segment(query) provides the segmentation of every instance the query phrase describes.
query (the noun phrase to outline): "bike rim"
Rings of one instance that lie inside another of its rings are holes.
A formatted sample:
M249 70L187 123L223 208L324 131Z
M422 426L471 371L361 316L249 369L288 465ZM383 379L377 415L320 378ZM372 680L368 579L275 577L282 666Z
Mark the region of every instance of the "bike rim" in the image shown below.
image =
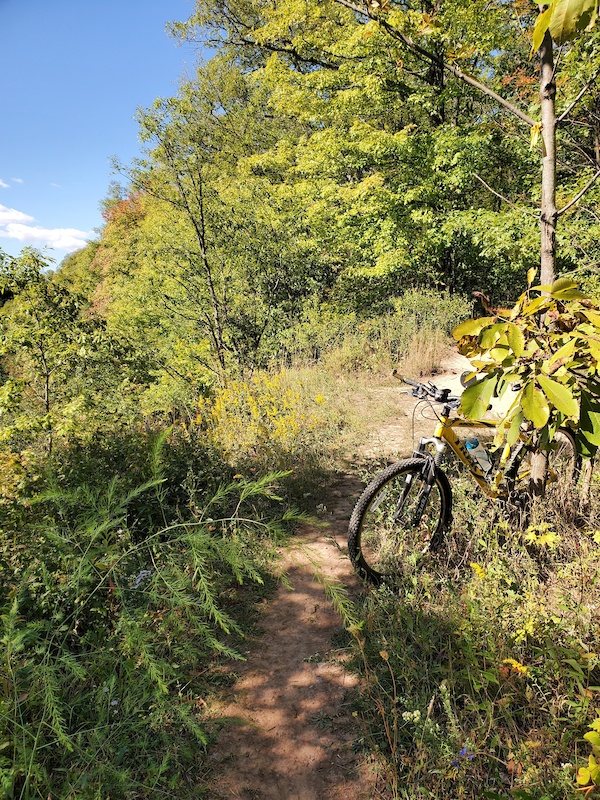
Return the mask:
M364 513L361 525L361 551L364 561L374 570L384 576L406 571L413 571L419 563L435 546L444 512L444 499L437 481L429 488L417 470L391 477L374 496ZM419 519L418 510L423 501L423 493L429 491L424 508Z

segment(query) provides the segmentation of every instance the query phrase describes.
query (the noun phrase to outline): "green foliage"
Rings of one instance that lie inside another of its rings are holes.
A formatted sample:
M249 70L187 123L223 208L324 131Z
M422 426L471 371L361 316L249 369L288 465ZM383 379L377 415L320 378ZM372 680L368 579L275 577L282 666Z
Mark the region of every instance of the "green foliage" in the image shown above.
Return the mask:
M0 384L1 441L20 448L42 442L49 453L58 438L78 437L85 430L89 435L111 411L112 424L116 425L120 416L126 419L127 411L121 395L131 391L131 382L139 376L140 359L133 351L108 334L104 322L91 314L84 298L53 279L46 271L47 265L35 251L26 251L17 259L3 258L0 274L0 285L12 298L0 310L0 357L2 361Z
M60 489L35 498L34 513L22 514L17 529L3 513L0 544L0 600L3 648L0 773L5 797L71 796L156 797L176 792L183 797L198 796L198 773L211 735L203 720L205 676L217 653L240 658L232 646L232 636L242 632L235 610L238 596L252 584L261 584L293 514L265 514L265 503L274 504L277 474L253 482L241 480L222 485L203 507L177 518L165 503L165 488L156 451L157 476L124 494L114 479L102 491L82 484L68 492ZM168 525L141 528L133 513L137 500L156 497Z
M363 678L362 695L355 714L364 723L364 745L378 756L385 768L391 795L397 798L524 798L561 800L574 794L578 741L597 715L600 640L596 612L589 607L598 578L598 551L591 538L570 529L546 508L549 525L536 525L523 534L504 523L494 524L458 479L453 485L456 517L452 535L443 551L421 564L419 570L402 574L393 590L383 587L364 596L354 614L362 621L350 628L355 640L355 666Z
M598 402L600 355L598 336L600 329L600 308L597 302L580 291L574 280L559 279L551 286L530 288L504 317L486 317L461 323L454 331L459 351L470 358L475 375L483 375L462 394L461 411L471 419L484 414L493 395L500 398L512 390L511 401L498 428L497 439L514 445L523 421L528 421L538 430L540 447L548 450L559 427L566 425L574 428L583 455L592 455L600 444L600 409Z
M292 327L279 333L271 345L273 353L271 357L287 363L310 363L321 361L328 370L348 375L356 371L389 371L411 352L415 333L419 331L423 337L448 336L459 320L469 316L469 303L462 295L449 295L424 289L411 290L387 298L385 312L377 316L360 314L329 303L318 303L314 297L304 305L300 319Z

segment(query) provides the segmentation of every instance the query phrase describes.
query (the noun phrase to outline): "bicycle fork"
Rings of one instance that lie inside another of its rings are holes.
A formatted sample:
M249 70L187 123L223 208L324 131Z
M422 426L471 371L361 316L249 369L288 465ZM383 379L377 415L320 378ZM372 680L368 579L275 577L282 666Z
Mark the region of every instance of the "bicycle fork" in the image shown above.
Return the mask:
M419 525L428 502L435 480L435 471L441 462L442 456L446 445L437 438L420 439L417 450L413 453L414 457L422 458L424 462L420 476L424 479L418 495L416 507L410 524L415 528ZM405 485L397 504L393 520L398 524L414 478L414 474L408 474L405 479ZM427 446L431 444L435 445L436 453L432 456L427 450Z

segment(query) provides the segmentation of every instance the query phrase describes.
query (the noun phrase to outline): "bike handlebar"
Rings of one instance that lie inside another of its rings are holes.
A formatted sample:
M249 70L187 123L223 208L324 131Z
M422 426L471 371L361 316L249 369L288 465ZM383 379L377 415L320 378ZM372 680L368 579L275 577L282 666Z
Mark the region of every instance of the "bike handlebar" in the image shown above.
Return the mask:
M430 382L427 384L419 383L400 375L395 369L392 375L412 387L411 395L419 399L429 399L435 402L448 405L454 408L458 407L460 403L460 397L450 395L450 389L441 389Z

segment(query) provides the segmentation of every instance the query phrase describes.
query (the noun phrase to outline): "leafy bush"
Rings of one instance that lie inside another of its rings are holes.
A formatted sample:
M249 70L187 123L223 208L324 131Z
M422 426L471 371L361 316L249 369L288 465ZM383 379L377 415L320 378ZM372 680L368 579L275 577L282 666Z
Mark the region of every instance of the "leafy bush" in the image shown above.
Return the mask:
M238 470L260 474L271 469L292 472L286 486L294 496L302 496L321 484L329 453L333 448L333 440L344 423L337 405L331 402L313 382L305 383L299 373L283 371L277 374L257 373L247 380L232 381L225 387L215 391L213 397L200 402L198 420L215 448Z
M0 701L0 782L3 797L115 798L172 796L197 797L200 790L198 775L210 736L203 722L207 672L218 653L239 658L230 638L242 632L234 611L239 593L263 582L278 543L295 516L290 512L273 514L274 486L281 476L274 474L253 482L240 479L218 487L213 496L177 516L166 502L169 492L160 473L160 457L155 451L155 476L125 493L115 478L102 488L83 484L48 492L22 505L19 517L2 511L0 534L0 618L4 653ZM131 512L141 500L151 500L167 520L160 526Z

